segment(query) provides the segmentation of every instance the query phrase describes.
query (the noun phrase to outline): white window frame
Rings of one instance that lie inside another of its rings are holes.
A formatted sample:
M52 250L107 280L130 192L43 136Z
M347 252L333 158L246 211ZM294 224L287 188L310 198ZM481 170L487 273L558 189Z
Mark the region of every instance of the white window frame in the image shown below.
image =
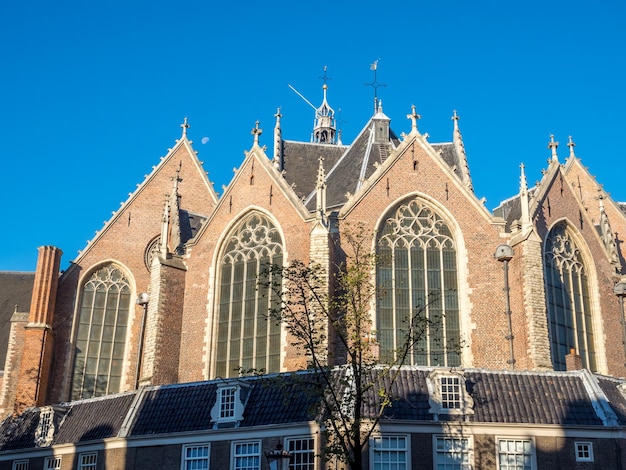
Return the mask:
M233 441L231 447L231 468L234 470L239 470L242 468L237 466L237 457L253 457L258 456L258 465L255 470L261 470L262 466L262 444L261 440L241 440L237 441ZM241 445L254 445L255 443L258 447L258 453L252 454L253 453L241 454L237 454L237 447ZM249 470L255 467L246 466L243 470Z
M51 457L46 457L44 461L44 470L61 470L62 461L62 457L60 456L55 456Z
M29 460L27 459L20 459L22 460L17 460L13 462L12 466L12 470L28 470L29 466Z
M370 440L370 459L372 468L376 470L411 470L410 439L410 435L406 434L381 434L372 437ZM403 453L405 457L404 462L395 461L379 462L376 461L376 457L383 453L389 455L392 453ZM389 439L404 440L404 448L398 447L394 448L390 447L381 447L382 440L391 440Z
M98 452L84 452L78 454L78 464L77 466L78 470L95 470L97 467L98 456ZM93 461L85 461L85 459L88 459L93 457Z
M187 470L187 462L198 461L202 461L206 460L207 464L207 469L210 468L210 443L197 443L195 444L186 444L182 446L181 453L181 470ZM187 458L187 450L192 448L202 449L206 448L206 459L203 457L197 457Z
M297 436L286 438L284 448L293 455L289 465L290 470L313 470L317 468L317 456L316 454L317 444L314 436L310 435L306 436ZM291 449L291 443L299 442L307 441L311 442L311 449L299 450ZM312 462L293 462L299 458L294 458L295 456L313 453L313 458ZM312 463L312 467L308 464Z
M590 441L576 441L574 445L575 449L576 461L579 462L594 462L593 443ZM584 455L585 451L588 455L586 456Z
M472 436L465 436L453 434L448 434L446 435L433 435L433 468L436 470L444 469L445 470L451 469L458 470L474 470L474 444ZM445 450L441 451L439 450L438 443L440 440L457 441L466 441L467 445L465 449L461 449L460 454L467 454L467 464L463 464L462 462L456 462L450 463L450 466L443 461L443 467L438 465L438 455L449 455L453 453Z
M517 464L501 466L500 459L500 454L509 455L528 455L530 458L530 469L533 470L537 469L535 450L535 444L533 439L529 437L515 437L507 436L505 437L498 437L496 440L496 450L497 466L498 470L508 470L512 469L515 470L520 468ZM514 442L512 443L521 442L528 442L530 446L530 452L528 453L522 451L521 453L516 450L512 451L502 452L500 446L502 442Z
M473 399L467 392L465 387L466 380L463 374L459 372L451 372L447 369L434 369L427 375L427 386L429 393L429 413L433 414L437 421L439 415L462 416L473 415ZM449 390L454 386L458 386L458 390ZM454 395L458 393L458 396L453 396L451 400L449 395ZM446 383L451 380L459 383Z
M219 400L220 420L226 420L231 419L235 417L236 402L238 397L237 389L236 385L231 387L224 387L219 389Z
M211 411L211 418L215 428L222 423L237 423L243 420L244 405L242 402L242 389L246 389L250 386L244 382L236 380L229 380L224 383L218 385L216 392L216 398L215 403ZM229 401L224 401L226 396ZM230 411L227 413L224 411Z

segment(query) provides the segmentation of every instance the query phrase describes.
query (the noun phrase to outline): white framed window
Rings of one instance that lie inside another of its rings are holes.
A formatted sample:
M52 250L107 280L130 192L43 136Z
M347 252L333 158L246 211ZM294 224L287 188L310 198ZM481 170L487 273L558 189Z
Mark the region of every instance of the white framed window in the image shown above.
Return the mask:
M207 470L209 467L209 444L196 444L194 445L184 445L182 451L182 455L181 470Z
M466 390L465 385L465 377L460 373L453 373L444 369L434 369L428 375L427 380L427 384L429 392L429 401L430 407L429 412L433 414L437 420L439 414L450 415L469 415L473 414L473 399Z
M220 419L231 418L235 416L235 411L236 387L229 387L220 389Z
M497 441L498 449L498 470L534 470L534 447L531 439L527 439L504 438Z
M461 377L454 375L456 376L444 376L440 377L441 397L441 404L443 409L460 410L462 406L462 386L465 384Z
M97 452L88 452L79 454L78 459L78 470L95 470L97 465Z
M374 470L406 470L410 469L409 446L409 440L408 436L402 435L376 436L372 438L371 446L371 458Z
M576 461L583 462L594 462L593 447L593 443L586 441L584 442L575 442Z
M232 447L233 451L233 470L260 470L261 466L261 441L241 441L239 442L234 442Z
M288 438L286 441L286 448L291 454L289 469L292 470L315 470L315 440L311 437L302 437L300 438Z
M54 411L51 406L47 406L40 409L39 423L35 432L35 444L39 447L46 447L51 445L53 440L55 428L53 419L54 417Z
M61 466L62 458L60 457L47 457L44 461L44 470L61 470Z
M12 470L28 470L29 466L29 460L25 459L27 460L18 460L14 461L12 466Z
M473 443L470 437L440 436L434 436L435 456L434 463L436 470L473 470Z

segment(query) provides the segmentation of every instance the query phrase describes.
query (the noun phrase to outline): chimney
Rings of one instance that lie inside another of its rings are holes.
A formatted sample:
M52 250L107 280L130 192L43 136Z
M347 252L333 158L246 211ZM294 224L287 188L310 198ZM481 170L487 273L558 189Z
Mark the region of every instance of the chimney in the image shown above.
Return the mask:
M18 380L15 407L15 413L21 413L26 407L39 406L45 404L53 347L52 325L58 284L60 263L62 251L54 246L41 246L39 250L38 259L34 282L28 323L25 327L24 340L24 347Z
M566 370L569 371L579 370L583 369L583 364L581 356L577 354L575 349L571 347L570 353L565 356L566 366Z

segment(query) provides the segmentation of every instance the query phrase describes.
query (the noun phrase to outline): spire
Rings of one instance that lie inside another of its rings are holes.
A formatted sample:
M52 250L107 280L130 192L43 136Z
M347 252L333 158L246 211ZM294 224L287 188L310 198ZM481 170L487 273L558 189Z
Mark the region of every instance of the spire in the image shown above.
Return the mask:
M325 65L323 77L319 77L324 81L323 88L323 100L321 105L316 109L312 142L316 143L327 144L336 144L336 125L333 108L328 104L327 97L327 92L328 88L327 81L331 79L327 75L327 68Z
M558 162L557 148L558 148L559 143L554 141L554 136L552 133L550 136L550 140L548 144L548 148L551 149L551 157L552 161L557 162Z
M456 110L454 109L452 119L454 123L453 136L453 141L458 158L462 179L467 189L473 192L473 187L467 158L461 133L459 127L458 122L460 118L458 115Z
M420 115L416 113L416 109L415 105L411 105L412 114L407 114L406 118L411 120L411 133L417 133L418 131L417 120L421 119Z
M568 138L568 142L567 146L569 147L569 157L571 158L575 157L574 147L576 146L572 139L572 138L571 134Z
M280 120L282 116L281 111L279 106L275 115L276 121L274 132L274 142L273 161L274 167L280 171L282 171L284 167L283 163L282 141L282 137L281 126Z
M326 211L326 181L324 169L323 164L324 159L320 155L319 160L318 171L316 185L316 218L323 219Z
M614 236L609 221L608 216L606 213L603 201L605 197L599 189L600 194L597 198L599 202L600 218L599 228L601 237L609 257L610 262L618 273L621 271L619 256Z
M530 219L530 213L528 191L528 187L527 180L525 174L525 166L522 162L520 165L521 172L520 175L520 192L519 190L521 209L521 221L522 230L529 228L531 224Z
M259 146L259 138L262 133L262 129L259 128L260 121L259 123L258 119L255 123L255 128L252 129L251 134L254 136L253 147Z
M185 117L183 122L180 126L182 129L182 138L187 138L187 129L191 126L188 124L188 120L187 117Z

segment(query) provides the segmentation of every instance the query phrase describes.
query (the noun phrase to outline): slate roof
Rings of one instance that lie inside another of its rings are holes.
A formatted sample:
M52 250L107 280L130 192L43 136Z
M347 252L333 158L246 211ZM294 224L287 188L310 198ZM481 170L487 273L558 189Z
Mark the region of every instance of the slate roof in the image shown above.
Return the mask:
M35 272L14 272L0 271L0 370L4 369L7 351L11 321L10 321L15 311L16 304L18 312L29 312L34 281Z
M473 401L473 411L462 418L431 415L427 377L435 369L422 367L404 367L400 372L392 392L394 400L385 412L383 420L420 422L425 424L439 420L463 419L476 423L504 423L526 425L538 424L601 430L616 426L626 426L626 399L620 390L626 381L594 375L587 371L559 372L499 371L472 369L451 371L465 377L466 390ZM220 432L211 420L211 410L215 403L220 380L150 387L131 392L63 404L55 408L56 429L53 444L79 443L115 437L144 437L189 432ZM314 373L303 373L240 378L245 387L244 414L238 428L261 426L309 423L315 419L320 408L318 396L310 390L317 385ZM0 425L0 452L35 447L34 436L39 419L39 409L31 408L19 416L6 418ZM363 406L364 416L375 417L376 407L370 402L378 399L376 386ZM380 382L389 381L389 376L373 370L369 379ZM346 378L345 368L337 368L335 378L340 381Z

